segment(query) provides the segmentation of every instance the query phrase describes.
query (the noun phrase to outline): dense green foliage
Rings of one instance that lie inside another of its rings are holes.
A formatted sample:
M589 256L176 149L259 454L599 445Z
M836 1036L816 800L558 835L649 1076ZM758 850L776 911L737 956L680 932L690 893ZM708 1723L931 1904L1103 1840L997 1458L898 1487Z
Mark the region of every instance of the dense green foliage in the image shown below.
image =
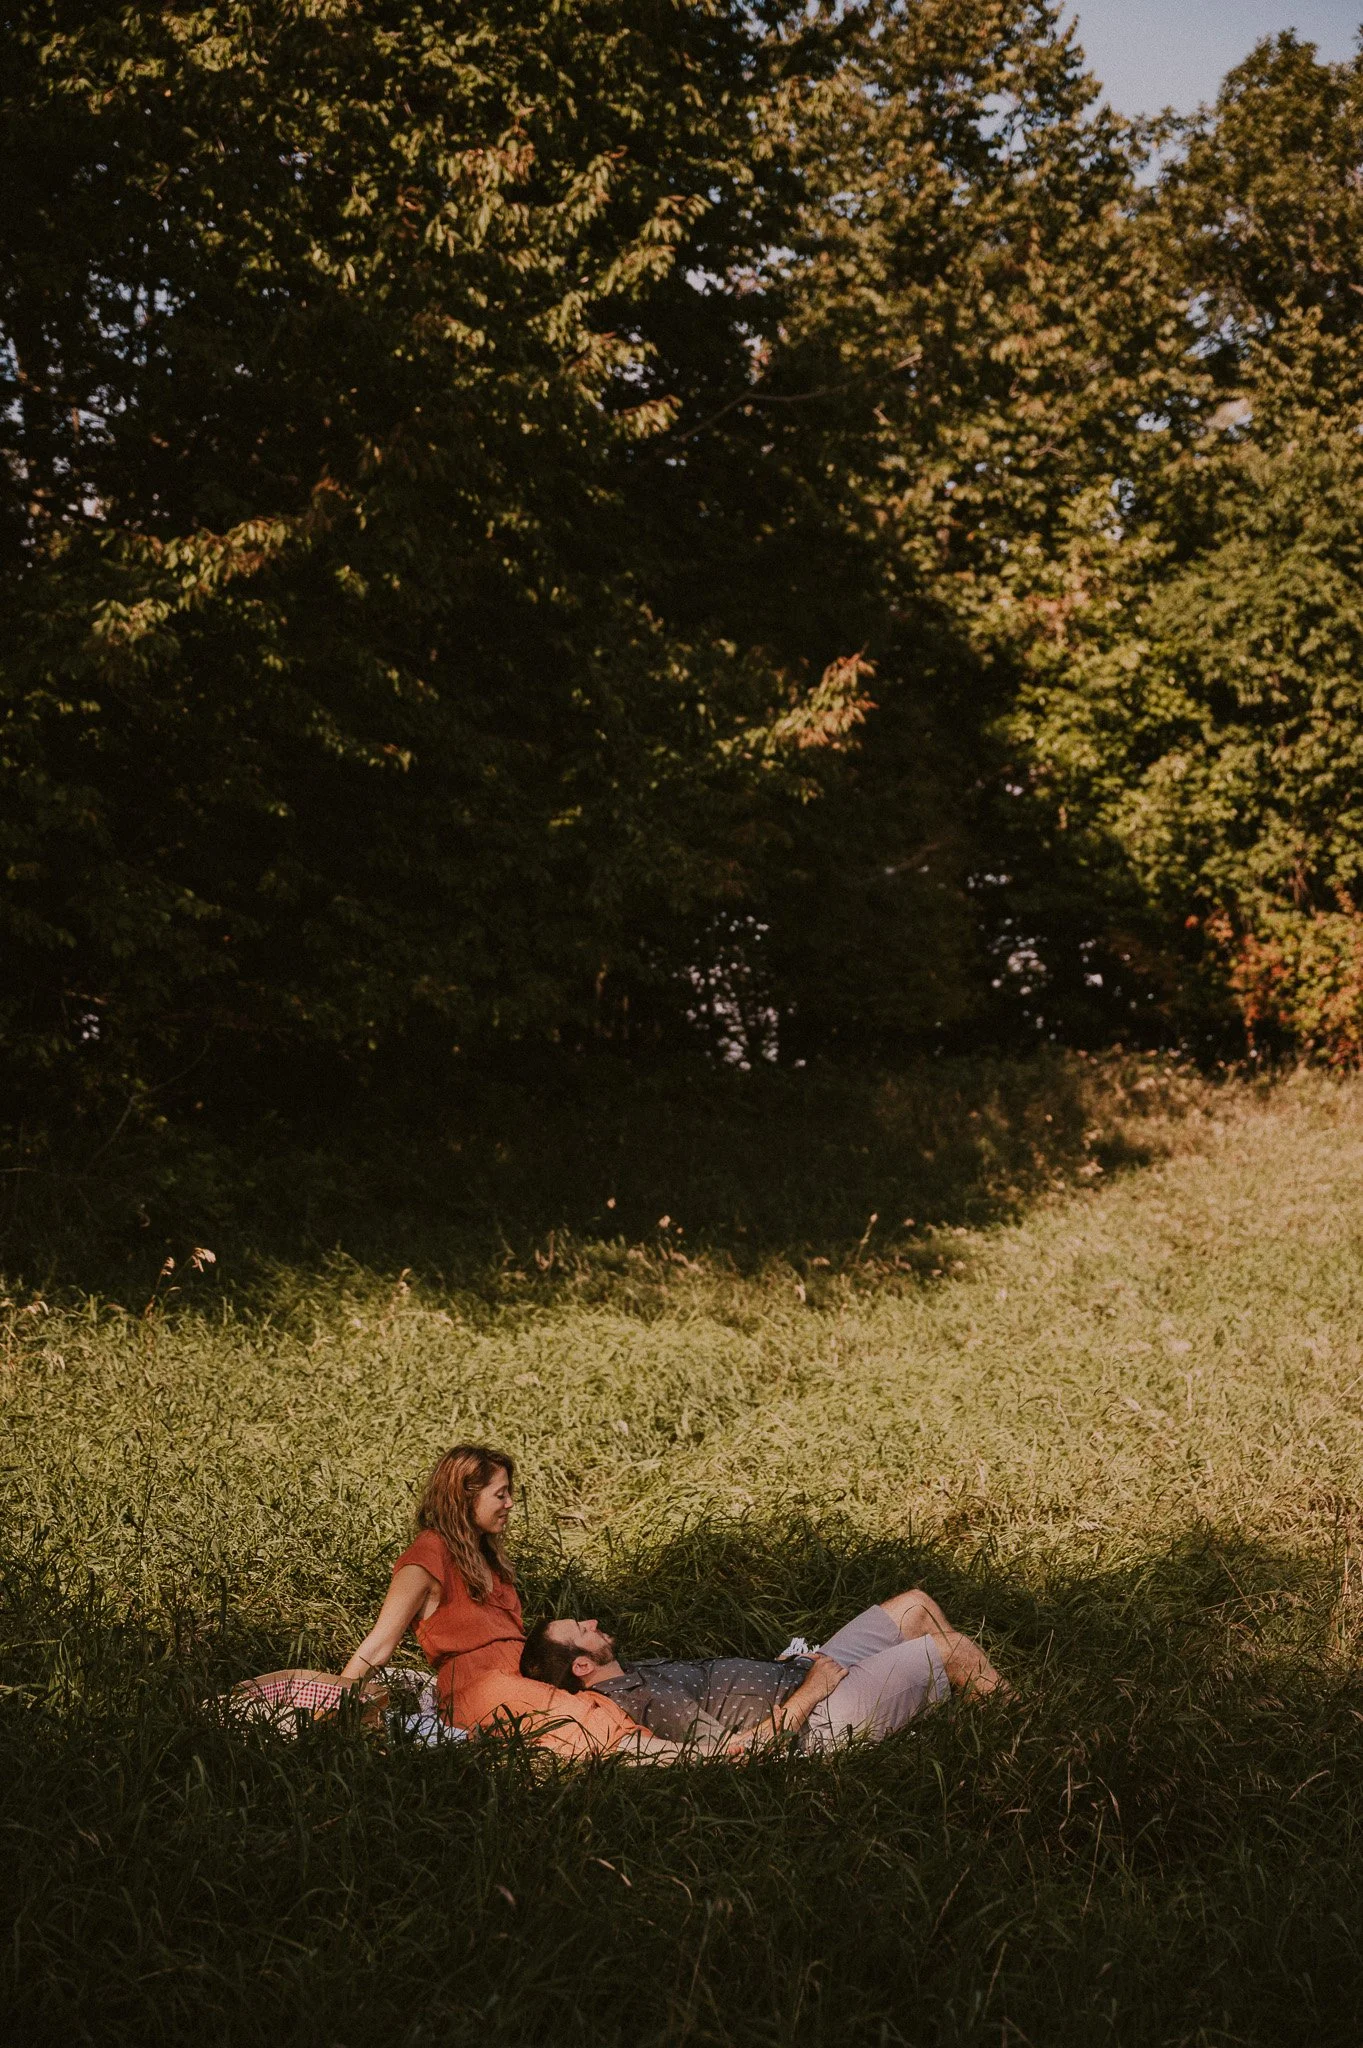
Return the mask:
M1363 284L1359 179L1363 71L1320 66L1288 37L1260 49L1227 80L1214 114L1168 172L1146 228L1184 312L1180 371L1143 423L1144 461L1072 511L1066 547L1056 551L1048 597L1056 623L1049 643L1033 641L1012 727L1048 804L1057 805L1096 868L1117 869L1172 937L1182 922L1207 958L1224 964L1252 1031L1266 1025L1283 1041L1353 1061L1363 1049L1363 811L1363 624L1358 589L1363 547Z
M727 264L764 229L743 157L754 91L746 15L662 4L618 25L614 9L231 7L189 13L34 9L10 29L8 149L23 204L8 225L13 383L24 502L11 519L10 937L12 1021L39 1052L58 1049L92 1015L111 1053L159 1035L180 1053L200 1035L372 1046L428 1024L433 1047L485 1027L551 1026L584 1007L613 949L641 943L641 901L676 913L724 885L713 824L748 788L774 686L768 661L705 632L692 644L652 615L618 491L624 450L665 427L680 401L654 366L649 327L667 324L677 265ZM739 349L730 307L716 298L692 315L685 367L702 388Z
M791 1245L748 1271L683 1249L710 1218L693 1179L683 1240L600 1236L459 1282L352 1263L278 1265L249 1299L212 1267L141 1317L154 1257L125 1309L95 1295L12 1293L0 1312L6 1439L0 1529L1 2002L22 2040L106 2043L442 2044L872 2048L901 2043L1344 2048L1358 2036L1363 1769L1358 1508L1363 1109L1357 1082L1214 1090L1143 1064L1108 1077L1058 1060L1048 1088L1008 1101L954 1074L960 1109L933 1132L934 1094L886 1105L879 1159L830 1115L800 1181L784 1148L745 1124L711 1144L713 1183L784 1189ZM333 1726L296 1745L228 1729L203 1701L242 1673L301 1658L335 1666L372 1614L432 1447L469 1432L513 1444L525 1479L513 1538L528 1601L605 1615L639 1649L769 1652L917 1579L982 1636L1019 1690L1017 1703L976 1715L947 1709L891 1743L835 1762L552 1773L521 1757L389 1747ZM1030 1153L1042 1172L1081 1174L1005 1230L949 1230L800 1245L831 1188L859 1185L885 1211L913 1177L954 1161L956 1215ZM1124 1150L1147 1170L1099 1175ZM972 1106L992 1141L971 1152Z
M507 1045L674 1047L700 1033L734 1057L893 1053L956 1036L1219 1032L1237 1000L1254 1030L1350 1058L1360 1042L1358 565L1358 67L1328 67L1288 36L1257 51L1146 185L1147 137L1105 111L1047 0L874 0L854 9L696 0L567 5L325 4L139 9L46 1L5 17L0 317L9 490L0 517L4 705L0 991L12 1084L95 1101L196 1068L193 1093L295 1099L322 1074L442 1077L454 1056Z

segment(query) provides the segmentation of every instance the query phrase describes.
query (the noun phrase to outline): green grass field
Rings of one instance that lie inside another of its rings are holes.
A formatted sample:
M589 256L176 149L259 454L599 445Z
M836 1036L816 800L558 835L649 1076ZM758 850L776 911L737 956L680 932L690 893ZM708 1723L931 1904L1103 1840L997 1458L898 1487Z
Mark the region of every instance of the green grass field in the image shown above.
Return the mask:
M555 1152L560 1204L490 1234L397 1215L343 1232L349 1256L224 1236L209 1274L185 1271L205 1210L186 1214L176 1282L146 1317L159 1249L87 1293L52 1271L12 1283L3 1313L3 1783L4 2001L17 2039L143 2043L771 2044L1354 2044L1363 2039L1363 1514L1363 1085L1313 1077L1216 1087L1146 1065L1055 1063L1029 1082L941 1073L805 1130L786 1106L715 1115L706 1141ZM488 1436L524 1461L515 1540L527 1603L605 1615L635 1649L776 1651L794 1630L817 1636L872 1598L920 1581L984 1642L1018 1689L1008 1706L943 1711L896 1741L825 1763L783 1757L675 1771L555 1770L521 1753L386 1751L351 1727L318 1728L296 1743L232 1731L200 1703L222 1683L283 1662L337 1664L375 1608L423 1471L447 1441Z

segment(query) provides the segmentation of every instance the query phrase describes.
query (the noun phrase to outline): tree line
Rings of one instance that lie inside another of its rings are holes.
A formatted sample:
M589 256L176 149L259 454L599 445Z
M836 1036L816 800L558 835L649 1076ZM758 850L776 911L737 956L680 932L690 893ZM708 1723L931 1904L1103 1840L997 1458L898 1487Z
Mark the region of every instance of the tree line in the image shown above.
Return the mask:
M732 1060L884 1059L934 1043L1133 1040L1291 1048L1352 1062L1363 1043L1363 74L1286 35L1258 46L1196 120L1128 124L1107 109L1050 0L427 0L301 0L146 9L51 0L9 9L0 28L3 501L0 1002L11 1103L154 1086L385 1070L428 1076L492 1048L607 1045L646 1059L701 1041Z

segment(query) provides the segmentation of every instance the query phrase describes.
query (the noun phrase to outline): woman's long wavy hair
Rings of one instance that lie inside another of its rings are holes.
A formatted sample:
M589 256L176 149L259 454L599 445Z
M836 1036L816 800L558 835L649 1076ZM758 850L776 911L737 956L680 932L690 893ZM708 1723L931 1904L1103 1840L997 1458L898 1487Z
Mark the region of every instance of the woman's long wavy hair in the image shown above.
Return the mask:
M514 1582L514 1573L499 1538L479 1529L473 1517L478 1494L502 1471L514 1485L515 1467L511 1456L485 1445L456 1445L442 1456L429 1476L416 1512L417 1531L433 1530L441 1536L474 1601L484 1601L492 1589L494 1576L509 1584Z

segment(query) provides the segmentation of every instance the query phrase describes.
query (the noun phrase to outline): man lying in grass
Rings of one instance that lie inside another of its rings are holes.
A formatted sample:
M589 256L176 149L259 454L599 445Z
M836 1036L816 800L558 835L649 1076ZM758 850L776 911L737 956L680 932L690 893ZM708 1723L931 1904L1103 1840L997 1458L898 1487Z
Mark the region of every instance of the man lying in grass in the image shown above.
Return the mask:
M863 1611L812 1655L763 1660L730 1657L621 1663L613 1639L593 1619L544 1619L528 1637L520 1662L521 1675L570 1694L589 1690L607 1698L653 1735L706 1750L733 1748L735 1735L754 1743L799 1732L801 1748L816 1754L852 1737L879 1739L897 1732L925 1708L943 1701L952 1685L976 1699L996 1691L1003 1682L981 1648L954 1628L931 1596L916 1588Z
M389 1591L373 1626L334 1682L337 1692L365 1687L389 1662L410 1626L435 1672L440 1721L449 1728L518 1732L567 1760L607 1753L660 1763L715 1749L735 1750L781 1733L799 1733L804 1747L816 1752L853 1733L880 1736L894 1732L956 1684L982 1696L1002 1683L983 1652L956 1631L928 1595L914 1590L868 1610L835 1635L819 1656L790 1662L723 1659L697 1665L621 1666L596 1622L544 1622L527 1642L512 1566L502 1542L514 1503L514 1463L507 1454L484 1445L456 1445L436 1463L417 1509L417 1537L394 1563Z

